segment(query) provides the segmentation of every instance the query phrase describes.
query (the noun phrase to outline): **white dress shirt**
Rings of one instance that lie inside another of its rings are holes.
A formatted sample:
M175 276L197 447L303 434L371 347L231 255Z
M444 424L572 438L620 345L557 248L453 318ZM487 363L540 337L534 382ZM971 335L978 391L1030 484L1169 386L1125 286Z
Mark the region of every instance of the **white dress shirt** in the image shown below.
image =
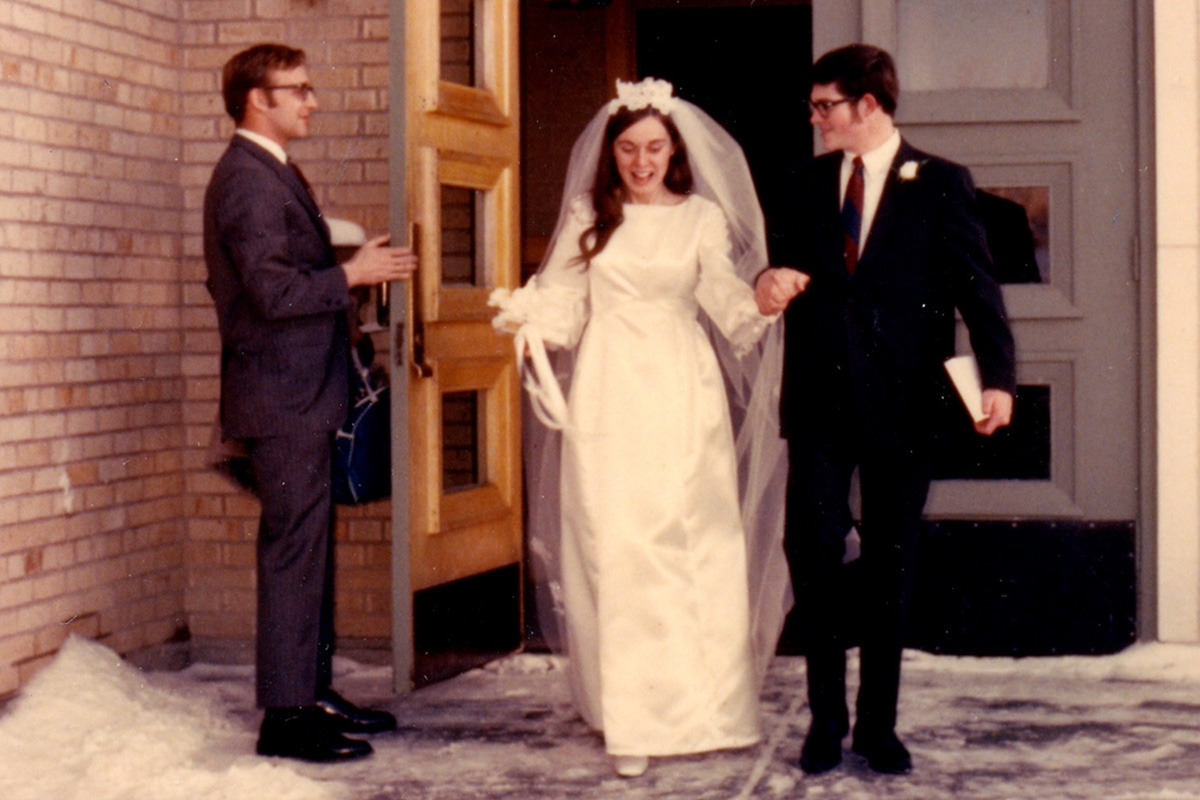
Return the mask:
M273 140L260 134L238 127L234 133L242 136L264 148L278 159L282 164L287 164L288 157L283 147Z
M901 145L901 138L898 131L893 131L892 135L882 144L870 152L861 155L864 167L864 184L863 207L858 250L860 254L864 252L867 238L885 186L889 170ZM854 153L844 152L841 168L841 178L839 200L839 209L844 200L846 189L853 170Z

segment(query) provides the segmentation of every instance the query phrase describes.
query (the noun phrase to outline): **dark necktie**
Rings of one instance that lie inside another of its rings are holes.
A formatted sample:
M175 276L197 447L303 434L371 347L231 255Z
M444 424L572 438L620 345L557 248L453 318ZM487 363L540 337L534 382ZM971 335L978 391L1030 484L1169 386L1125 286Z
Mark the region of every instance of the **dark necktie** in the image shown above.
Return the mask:
M864 167L861 157L855 157L853 161L853 170L847 185L841 213L844 231L844 256L847 269L850 274L854 274L858 262L860 237L862 221L864 186Z
M289 158L287 164L291 167L310 196L315 200L315 194L313 191L312 187L299 167L294 161Z

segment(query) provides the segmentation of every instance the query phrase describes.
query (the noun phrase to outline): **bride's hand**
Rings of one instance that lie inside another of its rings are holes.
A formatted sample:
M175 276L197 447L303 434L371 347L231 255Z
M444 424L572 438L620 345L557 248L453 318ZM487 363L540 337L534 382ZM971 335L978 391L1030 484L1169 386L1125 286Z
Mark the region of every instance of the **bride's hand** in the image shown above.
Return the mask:
M773 267L765 270L759 275L755 283L755 300L760 313L767 316L779 313L785 310L792 300L806 289L811 279L809 275L789 267Z

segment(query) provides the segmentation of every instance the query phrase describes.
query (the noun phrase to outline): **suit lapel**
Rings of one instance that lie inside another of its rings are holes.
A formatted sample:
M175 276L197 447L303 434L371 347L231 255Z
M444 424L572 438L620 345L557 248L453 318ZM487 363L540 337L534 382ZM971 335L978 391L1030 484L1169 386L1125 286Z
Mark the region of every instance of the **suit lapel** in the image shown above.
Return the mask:
M840 223L840 176L842 156L839 152L826 157L820 162L820 171L817 183L820 187L820 206L829 212L830 216L838 218Z
M329 232L328 227L311 193L301 180L296 170L289 165L283 164L271 153L243 136L234 134L233 146L240 146L271 169L290 190L312 219L322 238L329 244Z
M819 219L812 221L817 224L817 229L824 232L817 241L823 242L828 249L828 258L832 263L834 274L849 276L844 267L843 240L840 201L840 174L842 157L840 152L820 157L816 163L814 177L814 186L816 190L814 214L819 214Z
M903 140L889 168L882 194L871 225L865 247L860 255L858 266L860 272L865 264L869 270L877 252L888 250L888 242L898 214L898 199L904 192L898 173L900 165L908 161L920 161L920 154Z

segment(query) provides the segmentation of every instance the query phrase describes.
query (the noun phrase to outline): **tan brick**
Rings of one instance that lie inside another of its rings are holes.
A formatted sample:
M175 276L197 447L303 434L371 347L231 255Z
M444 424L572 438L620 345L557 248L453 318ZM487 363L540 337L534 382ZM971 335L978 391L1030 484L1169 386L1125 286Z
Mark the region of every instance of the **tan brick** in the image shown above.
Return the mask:
M185 594L185 605L192 617L209 612L219 612L222 608L222 592L205 587L203 588L189 588Z
M16 581L0 584L0 609L13 609L30 603L33 599L33 585L30 579L22 579Z
M0 639L0 665L9 665L29 658L34 655L34 635L30 632L23 632L18 634L5 636ZM12 630L15 625L15 615L10 612L6 612L0 618L0 622L5 623L3 630Z
M390 620L377 617L357 616L338 614L335 618L335 626L338 636L346 637L379 638L386 638L390 636Z
M196 613L191 616L190 627L194 636L221 639L245 639L253 634L253 621L244 618L240 615L220 613Z
M389 0L329 0L327 7L327 15L332 16L382 17L387 15L389 6Z
M362 21L362 34L363 38L372 39L388 39L390 32L390 20L385 17L377 17L373 18L367 18Z
M14 693L20 685L20 675L19 670L15 667L5 665L4 662L0 661L0 699L6 699Z

